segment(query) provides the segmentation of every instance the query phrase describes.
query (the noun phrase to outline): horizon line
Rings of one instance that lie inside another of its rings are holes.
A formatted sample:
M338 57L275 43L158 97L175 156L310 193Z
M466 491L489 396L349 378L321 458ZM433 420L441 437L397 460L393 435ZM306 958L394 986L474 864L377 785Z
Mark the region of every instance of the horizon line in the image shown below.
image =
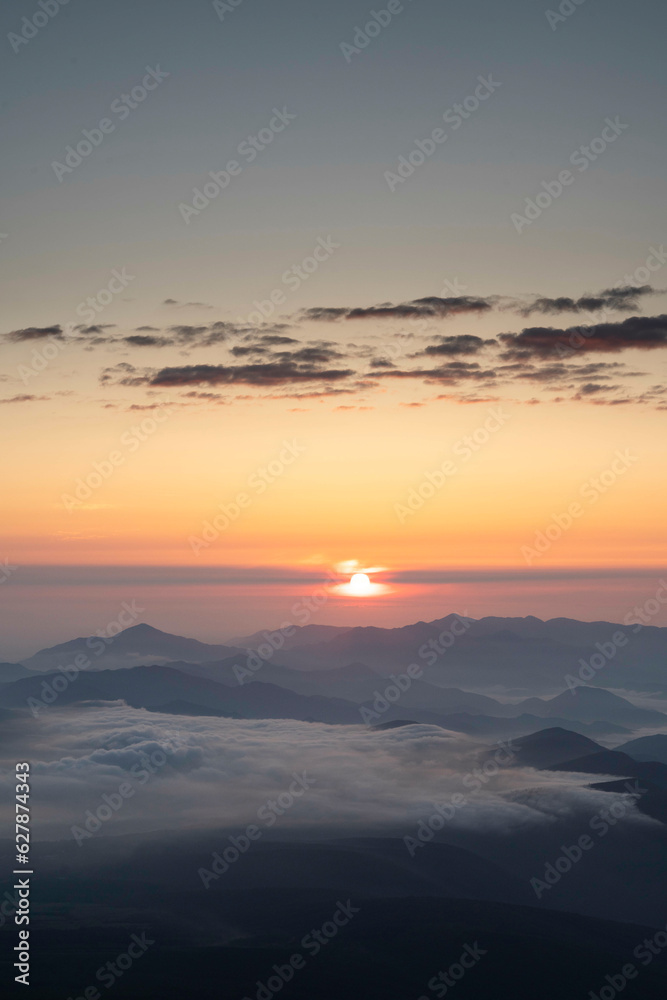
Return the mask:
M141 564L134 565L120 564L97 565L81 564L25 564L14 567L12 585L48 586L70 584L105 585L131 583L150 585L230 585L234 584L261 585L265 584L338 583L347 580L350 574L337 571L332 568L309 569L280 566L217 566L195 567L181 565ZM609 578L622 579L657 577L667 573L667 566L595 566L581 567L565 566L545 568L487 567L440 569L419 568L377 572L371 575L377 581L404 585L500 582L509 581L548 581Z

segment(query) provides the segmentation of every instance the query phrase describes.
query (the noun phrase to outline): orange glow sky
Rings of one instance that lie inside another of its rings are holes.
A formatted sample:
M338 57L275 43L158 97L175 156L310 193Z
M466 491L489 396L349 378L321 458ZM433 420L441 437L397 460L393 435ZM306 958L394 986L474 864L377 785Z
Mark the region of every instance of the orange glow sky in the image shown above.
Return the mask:
M551 547L532 561L535 566L641 566L667 563L663 522L667 468L662 460L665 413L649 407L596 407L579 402L526 405L511 398L502 405L507 421L468 459L455 452L456 444L482 426L495 404L464 405L436 399L422 387L364 393L342 412L337 400L294 401L252 399L228 405L193 405L177 392L163 422L146 425L141 443L132 428L151 418L152 410L130 410L130 395L96 391L79 377L80 392L4 409L3 454L12 474L2 492L2 523L12 526L11 558L19 563L331 566L344 559L396 568L528 565L521 550L575 501L584 511ZM250 502L207 546L194 553L190 541L225 508L244 492ZM414 513L397 513L430 474L449 459L457 471ZM580 495L584 485L609 468L619 450L637 459L603 492L592 487L597 500ZM257 473L279 458L285 442L294 442L299 453L259 493ZM96 473L116 450L123 460L102 482ZM82 480L93 483L89 498L76 490ZM417 400L426 396L424 405L406 407L400 402ZM41 376L57 384L62 373ZM106 394L115 408L103 408Z
M356 601L332 597L319 620L404 622L449 611L609 617L650 594L667 566L665 428L667 413L667 252L664 247L664 99L655 81L663 67L664 5L649 4L639 20L632 6L619 4L603 25L588 7L553 32L542 10L517 20L500 4L416 3L351 63L340 53L360 11L346 2L312 5L289 21L280 5L246 6L222 25L209 5L166 4L170 16L140 18L116 5L74 5L5 64L8 98L2 108L7 166L0 181L1 345L0 625L8 642L4 655L105 625L121 602L142 594L147 622L215 639L283 615L296 590L344 562L385 569L390 593ZM157 59L167 76L71 173L52 168ZM196 216L186 219L180 208L235 156L243 168ZM392 189L386 178L434 129L446 125L448 139ZM249 159L238 148L286 109L291 118ZM257 477L279 459L288 442L299 452L260 490ZM204 528L245 493L244 508L217 531ZM545 188L569 163L574 181L552 198ZM539 193L544 209L517 230L516 218ZM467 99L476 107L454 127L449 111ZM605 149L581 169L574 163L597 140ZM443 488L429 490L429 476L450 462ZM575 503L581 510L562 531L553 525ZM472 98L482 76L495 82L485 99ZM467 458L463 440L487 437ZM620 453L632 456L626 468L610 473ZM602 493L589 485L602 474L609 482ZM600 139L609 118L624 125ZM71 575L67 567L89 568L97 576ZM235 567L244 585L224 582Z

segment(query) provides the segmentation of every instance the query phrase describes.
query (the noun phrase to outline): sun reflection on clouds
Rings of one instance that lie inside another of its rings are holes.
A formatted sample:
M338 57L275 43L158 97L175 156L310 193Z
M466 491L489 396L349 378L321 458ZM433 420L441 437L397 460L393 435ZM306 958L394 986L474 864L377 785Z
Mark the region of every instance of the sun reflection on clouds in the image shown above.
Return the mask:
M365 598L378 597L392 592L392 588L384 584L373 582L373 575L385 571L387 567L366 567L361 565L358 560L346 560L336 564L335 570L344 575L351 574L348 582L336 585L332 589L334 593L343 596L359 598Z

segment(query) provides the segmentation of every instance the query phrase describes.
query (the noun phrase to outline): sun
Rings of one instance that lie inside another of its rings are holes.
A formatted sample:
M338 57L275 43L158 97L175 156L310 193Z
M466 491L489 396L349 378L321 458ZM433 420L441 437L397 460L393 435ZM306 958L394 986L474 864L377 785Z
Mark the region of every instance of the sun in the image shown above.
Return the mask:
M342 598L366 599L383 597L389 595L392 591L392 587L384 583L376 582L375 574L386 572L386 567L377 565L370 565L362 563L358 560L346 560L335 564L335 571L342 578L348 577L347 581L339 583L332 587L332 592Z
M364 573L353 573L347 588L349 594L356 596L369 596L373 591L373 586L368 575Z

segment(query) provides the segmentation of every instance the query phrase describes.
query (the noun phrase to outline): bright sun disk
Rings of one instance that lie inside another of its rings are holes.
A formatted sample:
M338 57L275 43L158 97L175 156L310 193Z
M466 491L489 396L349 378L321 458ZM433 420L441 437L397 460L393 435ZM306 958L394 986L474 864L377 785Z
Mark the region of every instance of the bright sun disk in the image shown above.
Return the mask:
M372 585L369 576L364 573L356 573L352 575L348 588L348 592L356 596L366 596L372 593Z

